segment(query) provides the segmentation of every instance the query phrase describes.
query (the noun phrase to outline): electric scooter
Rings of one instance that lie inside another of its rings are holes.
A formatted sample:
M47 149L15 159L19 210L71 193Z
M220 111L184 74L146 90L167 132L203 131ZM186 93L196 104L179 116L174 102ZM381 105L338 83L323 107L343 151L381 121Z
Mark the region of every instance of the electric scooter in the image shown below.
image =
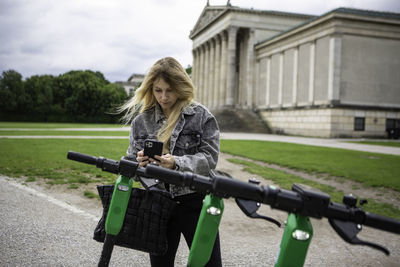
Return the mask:
M294 183L291 191L272 186L260 186L258 181L250 180L248 183L223 176L207 177L188 172L180 172L149 164L144 168L138 167L138 163L124 159L116 161L100 157L96 157L69 151L67 158L84 163L95 165L105 171L120 175L116 183L106 222L106 238L104 242L102 254L98 266L107 266L110 260L115 237L121 229L132 186L132 177L138 176L149 177L154 177L168 183L187 187L200 193L206 194L188 259L188 266L204 266L209 260L223 212L223 198L234 197L238 205L245 214L252 218L261 218L280 226L279 222L271 218L257 214L260 203L266 204L275 209L288 212L288 217L281 243L279 256L275 266L303 266L306 258L307 252L313 233L310 217L319 219L327 218L330 224L339 236L345 241L354 245L364 245L379 250L388 255L389 251L383 246L358 239L357 235L362 229L363 225L390 232L396 234L400 234L400 221L364 211L357 203L357 198L351 195L343 197L343 203L330 202L330 195L304 188Z

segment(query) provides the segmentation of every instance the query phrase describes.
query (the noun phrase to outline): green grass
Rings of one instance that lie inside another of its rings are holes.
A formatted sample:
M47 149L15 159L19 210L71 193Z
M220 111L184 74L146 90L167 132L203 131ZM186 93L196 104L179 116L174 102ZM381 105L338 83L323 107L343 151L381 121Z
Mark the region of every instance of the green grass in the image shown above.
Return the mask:
M221 151L229 154L236 155L255 160L276 164L287 167L302 170L311 173L326 173L333 176L343 177L347 179L362 183L367 186L378 187L385 187L400 191L400 156L371 153L340 149L311 146L278 142L256 141L230 140L221 140Z
M71 161L66 158L67 152L71 150L95 156L103 156L107 158L118 160L124 155L129 144L128 139L63 139L0 139L0 173L13 177L21 177L25 183L31 182L44 178L48 184L67 184L69 189L76 189L81 184L109 184L115 181L116 175L104 172L93 166ZM251 159L272 163L313 173L327 174L361 182L368 186L382 186L400 191L400 156L394 156L312 146L275 142L225 140L221 140L221 151ZM85 128L108 127L121 127L121 125L99 124L29 123L10 123L0 122L0 128L28 128L37 130L25 131L0 131L0 135L33 135L37 134L46 135L103 135L128 136L128 132L120 131L107 132L103 131L58 131L54 128ZM280 187L290 189L293 183L302 183L330 194L333 201L340 202L343 194L331 187L282 172L258 166L253 163L245 163L237 161L236 164L244 164L249 172L257 173L266 178L275 181ZM369 200L368 211L392 217L399 218L399 211L391 206ZM88 190L85 194L88 197L93 197Z
M355 143L371 145L385 146L396 147L400 147L400 140L399 142L391 141L358 141L356 142L348 142L351 143Z
M94 128L106 128L121 127L124 125L118 124L98 124L76 123L40 123L30 122L32 123L26 122L0 122L0 128L36 128L41 129L62 128L89 128L87 127Z
M291 190L292 185L295 183L309 186L313 188L326 193L331 196L331 201L337 202L341 203L343 198L344 194L349 192L344 192L336 190L334 187L326 185L297 176L281 171L273 169L267 167L263 167L252 162L244 160L233 159L229 159L229 161L236 164L240 164L244 166L244 170L250 173L255 174L261 176L266 179L272 181L280 187L284 189ZM380 203L375 201L371 199L367 199L369 204L363 206L363 209L366 211L390 217L400 219L400 210L389 204L385 203Z
M72 131L60 131L44 129L39 129L35 131L4 131L0 130L0 135L7 136L24 136L31 135L29 136L35 135L35 136L39 135L50 136L61 136L59 135L68 136L124 136L129 137L129 132L127 131Z
M84 196L88 197L89 198L99 198L98 194L96 194L90 191L86 190L84 192Z
M19 177L45 178L49 184L85 184L93 182L100 183L113 183L116 176L107 172L103 172L94 166L67 160L67 152L71 150L96 156L102 156L113 159L118 160L124 155L129 144L129 140L89 139L85 140L75 139L0 139L0 173L8 176Z

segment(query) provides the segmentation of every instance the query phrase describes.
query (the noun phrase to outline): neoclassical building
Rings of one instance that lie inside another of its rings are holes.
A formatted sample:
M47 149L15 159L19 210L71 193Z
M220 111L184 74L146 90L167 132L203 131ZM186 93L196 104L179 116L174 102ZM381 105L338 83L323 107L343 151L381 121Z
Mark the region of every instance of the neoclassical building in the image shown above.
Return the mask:
M231 6L228 1L227 6L211 6L207 4L190 34L193 44L193 63L192 78L197 90L196 99L213 110L230 109L242 109L256 111L274 132L299 135L327 137L385 137L387 128L400 127L400 14L352 9L340 8L319 16L272 11L248 9Z

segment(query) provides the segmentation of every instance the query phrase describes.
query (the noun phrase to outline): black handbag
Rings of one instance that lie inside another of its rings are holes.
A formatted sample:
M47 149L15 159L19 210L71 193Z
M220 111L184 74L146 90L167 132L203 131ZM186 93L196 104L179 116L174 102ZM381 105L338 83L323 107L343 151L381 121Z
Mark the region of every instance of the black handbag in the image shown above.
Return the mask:
M177 204L172 200L165 196L157 192L133 188L131 194L123 224L121 231L116 237L116 245L142 251L155 255L164 255L168 249L167 236L167 230L168 222L174 208ZM105 223L114 188L114 185L96 186L103 205L103 214L95 229L93 238L99 242L104 242L105 236Z

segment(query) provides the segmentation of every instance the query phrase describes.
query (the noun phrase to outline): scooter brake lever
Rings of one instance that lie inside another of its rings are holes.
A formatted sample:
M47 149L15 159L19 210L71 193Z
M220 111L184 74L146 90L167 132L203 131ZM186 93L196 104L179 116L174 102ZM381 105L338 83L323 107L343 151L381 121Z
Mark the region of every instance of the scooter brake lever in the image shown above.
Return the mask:
M351 222L333 219L329 219L329 223L340 237L345 241L351 244L358 245L363 245L371 247L375 249L379 250L387 255L390 255L390 251L384 247L380 245L371 242L360 240L357 236L357 235L362 229L362 225Z
M257 202L252 200L248 200L237 198L235 200L240 209L245 213L248 217L257 219L263 219L275 224L279 227L281 226L281 223L274 219L270 217L264 216L257 213L257 211L260 207L260 203Z

